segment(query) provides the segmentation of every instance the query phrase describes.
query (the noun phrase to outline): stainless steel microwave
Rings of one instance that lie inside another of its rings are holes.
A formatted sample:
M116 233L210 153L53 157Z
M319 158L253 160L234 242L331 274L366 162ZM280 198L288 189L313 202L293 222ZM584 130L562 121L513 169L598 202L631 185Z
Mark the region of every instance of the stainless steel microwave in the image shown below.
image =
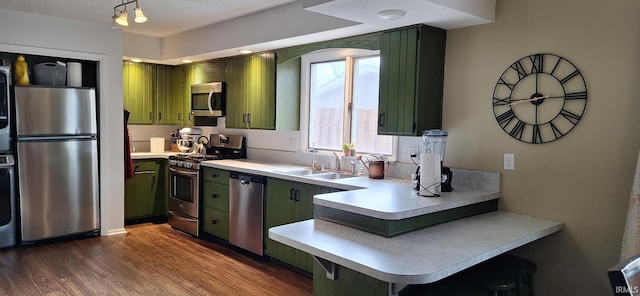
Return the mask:
M217 117L224 116L226 111L225 108L226 104L225 93L225 82L210 82L212 83L195 84L191 86L191 115L196 116Z

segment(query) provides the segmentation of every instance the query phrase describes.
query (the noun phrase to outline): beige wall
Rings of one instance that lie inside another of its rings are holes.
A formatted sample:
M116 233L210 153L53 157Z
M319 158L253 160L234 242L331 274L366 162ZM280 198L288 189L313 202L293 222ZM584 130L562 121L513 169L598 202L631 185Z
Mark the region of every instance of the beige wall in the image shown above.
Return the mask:
M563 222L566 228L559 233L519 249L515 252L536 261L540 270L535 276L537 295L610 295L606 270L619 260L621 241L633 175L640 144L640 1L630 0L562 0L497 0L495 23L449 31L448 37L445 79L444 128L450 132L445 163L454 167L501 172L503 197L499 204L502 209ZM558 141L539 145L525 144L511 138L499 127L494 118L491 101L495 84L504 70L516 60L534 53L553 53L569 59L582 71L588 87L589 97L584 117L572 132ZM504 153L515 153L515 171L502 170Z

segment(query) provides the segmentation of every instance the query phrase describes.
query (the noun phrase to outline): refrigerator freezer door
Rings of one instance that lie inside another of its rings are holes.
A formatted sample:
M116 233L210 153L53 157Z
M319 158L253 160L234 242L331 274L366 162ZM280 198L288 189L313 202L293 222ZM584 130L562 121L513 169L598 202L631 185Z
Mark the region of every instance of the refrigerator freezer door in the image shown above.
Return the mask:
M21 231L23 241L30 241L98 230L100 226L99 211L97 148L97 140L65 140L67 141L18 142L18 168L21 220Z
M96 110L95 90L88 88L63 88L28 86L23 87L15 86L16 129L18 138L34 136L59 135L97 134Z

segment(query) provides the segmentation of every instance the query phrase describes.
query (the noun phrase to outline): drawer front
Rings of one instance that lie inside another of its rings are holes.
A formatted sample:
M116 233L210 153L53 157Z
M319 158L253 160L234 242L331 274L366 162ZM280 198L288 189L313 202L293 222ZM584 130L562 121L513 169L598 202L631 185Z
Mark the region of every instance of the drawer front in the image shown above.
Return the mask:
M203 184L202 194L203 204L206 206L227 212L229 211L229 186L216 183L208 181L204 181Z
M133 163L135 172L154 171L160 170L159 169L160 165L160 161L150 160L134 160Z
M204 215L203 221L201 222L204 232L205 232L223 239L228 240L229 238L229 213L225 212L205 206L203 211Z
M221 184L228 185L229 183L229 171L212 168L205 167L203 170L203 180L206 181L215 182Z

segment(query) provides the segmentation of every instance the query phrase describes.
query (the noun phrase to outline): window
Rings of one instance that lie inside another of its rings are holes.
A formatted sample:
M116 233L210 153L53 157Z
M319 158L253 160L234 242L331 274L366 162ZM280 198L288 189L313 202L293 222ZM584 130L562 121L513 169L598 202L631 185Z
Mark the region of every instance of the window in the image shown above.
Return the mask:
M308 124L306 128L308 137L307 146L322 150L342 150L342 143L355 143L357 153L372 153L393 156L394 136L377 136L378 98L380 56L376 51L352 50L332 50L308 55L303 58L303 81L307 82L308 106Z

